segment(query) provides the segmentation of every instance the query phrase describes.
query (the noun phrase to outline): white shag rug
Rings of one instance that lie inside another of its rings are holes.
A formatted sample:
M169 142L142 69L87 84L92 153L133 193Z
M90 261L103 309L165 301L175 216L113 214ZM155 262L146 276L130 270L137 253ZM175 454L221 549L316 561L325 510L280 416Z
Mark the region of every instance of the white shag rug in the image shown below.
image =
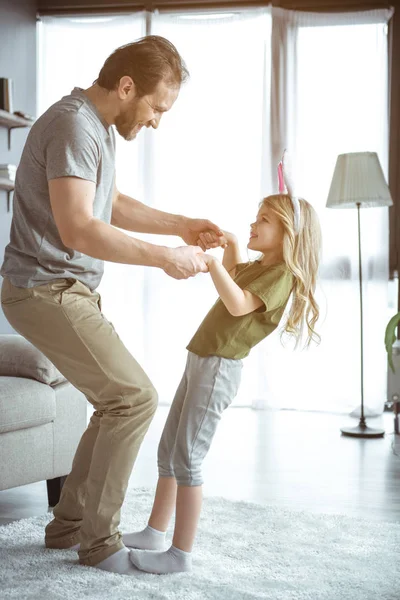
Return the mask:
M216 498L206 498L194 551L193 572L170 575L153 575L141 573L134 577L118 575L78 565L76 552L44 549L43 540L44 528L52 514L22 520L0 527L0 599L77 600L85 599L102 600L160 599L171 600L248 600L253 599L288 600L400 600L400 524L375 522L341 516L321 515ZM147 521L153 497L153 490L140 489L128 491L122 513L121 531L133 531L143 527Z

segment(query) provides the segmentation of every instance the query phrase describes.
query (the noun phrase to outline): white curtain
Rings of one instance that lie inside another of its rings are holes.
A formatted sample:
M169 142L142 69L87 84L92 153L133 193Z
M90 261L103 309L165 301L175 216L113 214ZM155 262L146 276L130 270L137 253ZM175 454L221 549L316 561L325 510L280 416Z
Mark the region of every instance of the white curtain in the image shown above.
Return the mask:
M318 294L322 314L319 329L323 341L318 348L296 353L280 344L279 331L263 342L246 359L241 390L234 404L263 407L350 411L359 405L359 327L356 211L332 211L324 208L337 153L358 150L376 150L387 174L387 31L388 11L322 16L277 9L258 9L253 11L203 15L187 14L152 14L151 32L171 39L186 61L191 75L172 111L164 116L158 131L143 131L135 143L118 142L117 169L119 189L160 209L196 217L207 217L239 235L245 260L249 223L253 220L262 195L276 191L276 165L284 147L290 148L295 160L298 191L314 205L321 218L324 241L324 260ZM217 295L207 274L180 283L153 269L108 264L101 289L105 314L113 321L126 345L146 369L160 393L161 402L170 403L183 370L187 344ZM101 20L46 19L41 26L41 112L75 85L89 87L109 53L116 47L144 35L144 15ZM387 305L387 210L371 209L362 212L365 287L366 403L373 413L381 411L385 397L386 361L382 341ZM181 245L181 239L156 236L137 236L158 243ZM68 39L74 35L73 54Z
M94 18L46 17L38 25L38 70L39 74L38 97L39 114L43 113L49 106L71 91L75 87L88 88L97 77L106 58L119 46L133 41L145 35L145 12L130 15ZM124 342L139 362L143 362L144 267L128 268L124 265L106 263L104 277L99 290L102 294L104 310L116 327ZM117 134L117 183L121 190L137 198L144 198L145 176L148 170L146 162L145 140L142 136L134 143L127 143Z
M342 14L315 14L272 8L272 116L269 143L271 150L273 172L284 145L292 151L297 192L310 201L319 213L323 232L323 262L318 293L322 319L318 326L322 339L321 346L299 354L285 351L279 344L265 344L265 363L269 366L265 376L265 404L279 407L339 411L357 411L360 401L360 334L356 211L337 211L326 209L325 204L336 159L339 153L369 150L377 152L386 175L388 164L388 130L387 25L393 11L381 10ZM382 412L386 396L386 353L382 342L387 318L388 262L388 209L372 209L362 211L362 237L364 284L364 378L366 414L378 414Z

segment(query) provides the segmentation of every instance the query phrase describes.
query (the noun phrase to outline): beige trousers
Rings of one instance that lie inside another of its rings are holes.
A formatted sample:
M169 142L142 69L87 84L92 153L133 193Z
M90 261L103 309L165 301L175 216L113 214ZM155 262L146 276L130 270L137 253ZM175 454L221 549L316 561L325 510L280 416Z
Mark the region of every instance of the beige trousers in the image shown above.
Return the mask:
M130 476L140 445L156 410L157 394L149 378L125 347L112 326L101 312L100 296L75 279L59 279L47 284L31 288L17 288L5 279L3 283L1 297L3 312L13 328L43 352L70 382L84 394L95 410L77 448L71 471L64 484L59 502L54 509L54 519L46 526L45 541L48 548L66 548L80 542L79 563L93 566L124 547L119 530L120 514Z

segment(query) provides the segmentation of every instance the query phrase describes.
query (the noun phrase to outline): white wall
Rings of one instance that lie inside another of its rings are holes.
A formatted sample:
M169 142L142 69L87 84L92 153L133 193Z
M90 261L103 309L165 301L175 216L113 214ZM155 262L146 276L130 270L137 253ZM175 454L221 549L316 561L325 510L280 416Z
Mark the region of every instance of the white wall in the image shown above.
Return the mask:
M14 110L20 110L31 115L36 116L36 0L19 0L15 3L11 0L0 0L0 77L8 77L13 80L14 90ZM17 165L28 133L28 129L21 129L13 130L11 134L11 150L8 150L7 135L7 129L0 128L0 164L9 163ZM3 262L4 249L8 242L12 212L7 212L7 193L0 189L0 262ZM0 308L0 333L7 333L12 331Z

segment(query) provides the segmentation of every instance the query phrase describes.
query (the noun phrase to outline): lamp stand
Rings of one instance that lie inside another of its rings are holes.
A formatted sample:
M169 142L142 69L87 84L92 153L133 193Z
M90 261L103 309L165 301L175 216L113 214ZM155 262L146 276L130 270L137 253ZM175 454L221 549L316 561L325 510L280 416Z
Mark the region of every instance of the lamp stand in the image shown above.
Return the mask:
M361 239L360 212L361 203L357 203L358 225L358 243L359 265L359 280L360 302L360 328L361 358L361 414L358 426L353 428L341 428L342 434L347 436L363 438L376 438L383 437L385 433L385 430L371 428L367 426L364 414L364 360L363 349L364 345L363 338L363 303L362 280Z

